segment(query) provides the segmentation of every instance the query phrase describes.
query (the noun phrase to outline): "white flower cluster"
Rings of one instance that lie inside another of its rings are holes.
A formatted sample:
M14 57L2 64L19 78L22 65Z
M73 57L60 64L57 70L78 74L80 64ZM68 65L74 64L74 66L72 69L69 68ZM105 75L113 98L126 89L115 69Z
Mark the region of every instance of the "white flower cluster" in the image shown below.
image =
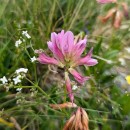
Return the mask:
M18 48L21 43L26 41L23 39L22 40L20 39L15 42L15 46ZM22 35L28 38L29 40L31 37L28 33L27 31L22 31Z
M27 73L28 69L26 68L20 68L16 70L17 75L18 74L23 73Z
M16 70L14 75L16 76L14 78L12 78L12 80L11 79L8 79L4 76L2 78L0 78L0 80L2 84L5 85L6 84L7 87L7 84L9 84L10 81L13 81L13 83L14 85L17 85L18 83L21 83L22 79L25 77L27 72L28 72L28 69L27 68L20 68ZM17 91L21 91L22 88L18 88L16 89ZM11 83L12 83L12 82Z
M25 76L25 75L28 71L28 69L26 68L20 68L18 69L14 72L18 75L14 78L13 79L15 85L19 83L21 83L21 78L22 80Z
M18 48L24 41L25 43L25 38L24 40L21 36L20 39L19 39L15 42L15 46ZM22 31L22 35L28 38L29 40L31 37L28 33L27 31ZM30 60L31 62L35 62L37 60L35 56L31 57ZM22 40L21 41L21 39L22 39Z

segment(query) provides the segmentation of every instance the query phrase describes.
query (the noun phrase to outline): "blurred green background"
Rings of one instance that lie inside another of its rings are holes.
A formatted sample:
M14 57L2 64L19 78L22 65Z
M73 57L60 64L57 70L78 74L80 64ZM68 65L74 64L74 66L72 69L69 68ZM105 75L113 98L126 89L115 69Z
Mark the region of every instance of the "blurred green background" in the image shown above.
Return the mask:
M85 109L89 116L90 121L89 125L91 130L130 130L130 85L126 82L125 77L130 74L130 52L126 50L130 47L130 20L123 19L121 27L117 30L112 27L110 21L106 24L102 24L99 19L99 16L105 15L110 8L114 6L114 4L102 5L98 4L95 0L0 0L0 77L6 76L9 77L19 68L24 67L29 69L27 76L34 84L38 84L47 94L43 94L33 87L32 89L28 88L23 89L21 93L17 93L15 88L12 85L7 93L5 89L1 84L0 89L0 115L2 119L10 122L10 117L14 118L23 130L62 130L65 123L69 118L74 109L55 110L49 107L49 103L63 103L65 94L64 91L64 85L63 70L56 68L57 74L50 71L47 65L42 65L38 63L31 63L27 53L27 51L32 58L34 55L33 49L42 49L46 51L46 53L51 54L47 47L47 41L49 41L51 32L58 32L62 30L71 30L76 35L80 33L84 35L88 35L88 45L86 52L90 47L94 47L93 57L97 58L99 63L93 67L81 67L81 72L92 77L92 79L86 83L83 87L79 87L75 92L75 103ZM22 37L21 32L26 29L31 37L31 39L25 41L26 48L23 46L19 48L15 48L15 41ZM0 122L0 130L11 130L16 129L6 124ZM21 85L26 86L31 86L30 82L24 79ZM130 1L126 0L127 4L130 5ZM69 101L68 97L66 101Z

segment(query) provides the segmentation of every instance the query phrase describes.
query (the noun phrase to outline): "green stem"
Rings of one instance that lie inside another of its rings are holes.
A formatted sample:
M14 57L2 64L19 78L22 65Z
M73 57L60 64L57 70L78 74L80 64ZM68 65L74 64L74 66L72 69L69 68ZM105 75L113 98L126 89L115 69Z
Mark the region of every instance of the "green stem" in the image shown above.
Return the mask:
M44 89L42 89L37 85L32 82L32 81L27 78L26 78L33 86L34 84L35 89L36 88L43 94L47 97L49 98L49 96L42 90Z
M46 92L42 90L44 89L42 89L37 85L32 82L32 81L27 78L26 78L33 86L34 84L34 87L38 89L42 94L46 96L46 98L51 99L51 101L55 104L57 104L55 101L50 98L50 96L49 96L45 93ZM61 109L61 111L62 111L62 110Z
M34 88L34 86L14 86L14 88Z
M36 82L37 80L37 73L36 69L36 65L35 62L33 66L34 68L35 80Z

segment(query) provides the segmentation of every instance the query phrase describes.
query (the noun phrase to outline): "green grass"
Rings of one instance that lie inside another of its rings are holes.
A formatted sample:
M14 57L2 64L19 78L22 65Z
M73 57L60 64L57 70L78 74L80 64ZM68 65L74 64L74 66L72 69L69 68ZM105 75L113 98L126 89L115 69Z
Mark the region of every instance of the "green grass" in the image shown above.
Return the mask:
M129 101L130 103L129 88L130 86L126 83L125 78L126 75L130 74L129 61L129 55L123 48L130 46L130 25L129 27L130 20L123 19L122 25L128 26L128 28L116 30L111 27L109 21L106 25L101 23L98 18L99 15L104 15L110 7L109 5L100 5L95 2L97 1L85 0L1 0L0 3L0 77L6 76L8 77L12 77L16 69L24 67L29 69L26 80L25 78L19 86L10 85L10 90L7 93L4 87L0 84L0 114L2 118L10 122L10 117L14 117L22 129L23 130L62 130L65 123L76 109L71 109L55 110L50 107L49 104L56 103L63 103L65 99L69 101L67 95L64 91L64 86L63 70L55 68L59 72L56 74L52 72L47 65L42 65L38 63L31 63L29 58L35 56L33 49L38 49L42 48L47 53L51 55L47 47L47 42L50 38L51 32L58 32L62 30L71 30L75 35L82 33L83 35L88 34L88 48L94 47L93 57L98 59L99 64L93 67L81 67L81 72L85 75L89 75L93 78L83 86L78 89L75 93L75 100L76 104L84 108L88 113L90 121L90 130L130 130L130 109ZM19 39L23 30L27 30L31 37L31 39L24 39L27 41L19 48L15 48L15 41ZM11 130L15 129L4 125L0 121L0 130ZM127 65L122 66L118 60L123 57L126 61ZM16 89L18 87L23 87L22 93L17 94ZM34 96L31 96L33 91ZM127 0L128 4L130 4L130 2Z

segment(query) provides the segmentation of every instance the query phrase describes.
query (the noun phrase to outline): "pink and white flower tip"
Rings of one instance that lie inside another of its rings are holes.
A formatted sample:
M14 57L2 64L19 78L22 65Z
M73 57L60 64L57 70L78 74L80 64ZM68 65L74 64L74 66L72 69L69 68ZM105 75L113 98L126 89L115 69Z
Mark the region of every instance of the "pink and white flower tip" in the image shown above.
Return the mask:
M67 72L65 72L65 79L66 89L68 93L68 95L70 99L70 100L72 103L73 105L74 101L74 96L72 90L71 81L70 80Z
M98 3L103 4L112 3L116 3L118 1L116 0L96 0Z

